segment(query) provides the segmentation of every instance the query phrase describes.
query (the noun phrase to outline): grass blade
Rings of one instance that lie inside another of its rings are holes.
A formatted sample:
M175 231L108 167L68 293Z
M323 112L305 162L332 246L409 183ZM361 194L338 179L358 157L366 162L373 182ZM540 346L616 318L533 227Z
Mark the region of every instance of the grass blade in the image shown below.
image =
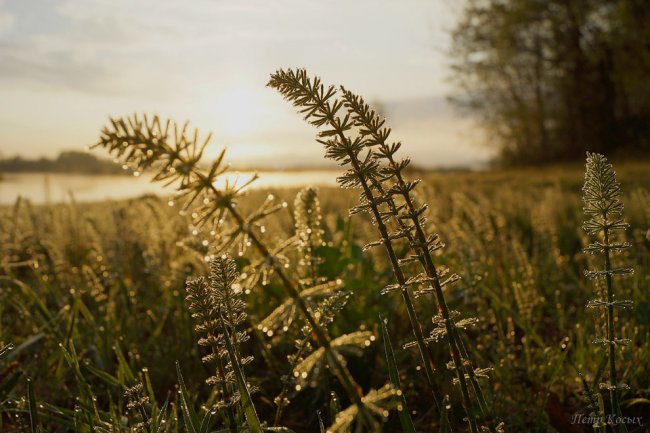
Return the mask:
M28 400L30 419L31 429L32 433L39 433L43 431L39 421L37 408L36 399L31 379L27 379L28 395Z
M232 370L235 376L240 395L242 405L247 424L251 433L263 433L263 431L249 392L247 384L240 366L239 360L235 351L230 334L225 324L223 317L221 315L220 320L224 333L224 338L230 361L232 365Z
M387 320L380 313L380 324L389 374L389 377L392 384L399 392L399 397L401 406L398 410L399 419L404 433L416 433L416 431L410 416L406 400L401 388L400 380L393 349L387 327Z
M176 367L179 384L179 389L181 409L188 433L199 433L200 431L201 422L191 403L181 372L179 362L176 360Z

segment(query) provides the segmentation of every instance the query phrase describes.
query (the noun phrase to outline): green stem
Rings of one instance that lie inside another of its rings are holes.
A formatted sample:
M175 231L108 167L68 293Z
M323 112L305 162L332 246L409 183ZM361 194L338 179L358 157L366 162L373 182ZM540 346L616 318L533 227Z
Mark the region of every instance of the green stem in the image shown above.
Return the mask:
M413 302L406 284L406 279L399 265L399 262L393 248L392 243L389 238L388 231L384 223L368 181L361 168L361 165L357 155L351 150L347 152L352 166L357 175L375 219L396 278L399 285L401 294L407 309L407 312L425 370L425 375L430 386L435 407L439 410L440 406L436 394L437 390L433 378L433 360L429 357L430 353L427 349L424 339L422 328L416 314ZM321 111L327 118L330 125L335 131L342 143L348 143L349 141L345 134L340 122L336 120L334 113L325 107L324 101L318 101Z
M617 416L622 415L618 399L618 384L616 366L615 343L615 332L614 325L615 314L613 302L614 301L613 282L612 284L611 266L610 252L609 248L605 247L605 270L607 271L606 278L608 307L607 310L607 339L609 343L608 352L610 376L610 402L612 415ZM609 230L606 226L604 230L604 244L609 246ZM617 431L623 431L620 423L613 428ZM606 213L604 216L606 222Z
M227 350L232 368L236 381L239 392L242 407L250 433L263 433L262 427L251 398L245 378L236 352L228 329L224 322L223 316L220 316L220 321Z
M212 346L212 352L216 360L217 366L217 376L221 384L222 393L226 406L226 412L229 424L230 433L238 433L235 411L233 405L231 404L232 398L228 389L228 384L225 378L225 368L223 361L219 355L217 346Z
M465 369L459 349L457 330L450 316L449 309L446 302L438 274L429 250L426 237L417 217L415 212L415 208L409 194L403 194L407 207L413 216L412 218L416 231L416 235L420 252L424 259L427 276L432 280L440 312L445 324L451 355L457 372L457 376L461 389L462 398L470 427L471 432L478 432L470 396L465 377ZM403 182L400 175L398 175L398 181Z
M332 351L329 336L315 319L293 283L286 275L280 265L274 260L272 255L268 249L254 233L247 231L250 240L257 250L265 257L270 257L274 270L280 279L287 293L294 301L309 324L316 337L316 344L328 351ZM341 383L351 401L363 408L362 395L362 389L355 381L348 369L339 361L337 356L330 357L333 361L331 366L335 374ZM245 227L245 220L233 206L231 202L225 206L240 227ZM221 193L212 185L212 192L219 198Z
M436 297L447 331L450 350L457 372L464 403L470 424L470 429L474 430L477 427L472 425L471 402L464 375L465 366L463 359L468 363L467 373L477 398L482 417L486 419L488 412L488 406L475 374L471 361L455 326L452 322L441 286L438 274L430 254L425 233L421 226L416 209L401 173L401 169L393 157L394 151L386 143L388 135L380 132L381 123L377 123L370 120L367 110L362 109L363 101L356 100L351 93L344 90L349 107L358 116L357 120L361 122L382 150L382 155L386 158L396 177L400 193L403 198L416 231L416 239L408 232L408 238L411 246L417 254L420 262L428 277L433 280ZM376 182L378 188L382 194L388 197L388 203L393 213L397 216L397 209L392 198L386 194L380 184ZM404 224L401 219L396 218L399 225L403 228ZM493 431L492 425L489 430Z
M424 339L422 328L416 314L413 302L406 284L406 280L389 237L387 228L382 219L381 214L375 202L374 196L366 178L361 169L359 159L353 152L349 152L348 155L352 165L359 179L367 200L370 206L387 253L397 281L400 287L400 291L407 310L408 317L412 328L424 367L426 377L432 392L433 399L436 409L441 408L436 395L437 390L434 382L433 375L432 360L428 359L428 351Z
M278 397L279 401L274 420L274 426L278 426L283 413L285 407L284 400L289 390L290 380L291 379L287 379ZM295 368L299 360L307 346L308 340L307 338L304 338L290 366L289 373L290 375Z
M406 205L415 229L416 239L412 244L419 252L425 272L432 281L440 313L444 321L448 337L449 347L454 364L461 389L461 393L464 407L467 414L471 432L478 432L478 428L476 422L473 412L473 408L468 388L465 377L465 368L459 347L462 345L458 343L459 338L456 328L450 316L449 310L444 295L436 267L433 262L428 246L426 236L422 228L416 212L416 208L408 192L403 192L402 195ZM406 184L400 172L396 169L396 175L398 183L402 186ZM397 164L392 157L388 157L390 165L396 168ZM473 370L471 362L468 374L471 378L473 374ZM479 390L480 388L477 381L475 385Z
M470 382L478 401L479 407L481 414L484 419L488 417L489 413L489 406L481 388L480 384L474 370L474 366L472 362L461 335L458 335L459 348L462 356L469 363L468 374L470 378Z

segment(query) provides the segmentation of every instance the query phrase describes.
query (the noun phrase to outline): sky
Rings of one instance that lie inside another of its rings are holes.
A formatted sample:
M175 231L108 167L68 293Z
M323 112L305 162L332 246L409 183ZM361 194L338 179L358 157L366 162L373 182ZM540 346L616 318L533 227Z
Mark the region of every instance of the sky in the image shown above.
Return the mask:
M231 163L262 168L322 165L323 148L314 140L315 132L277 92L265 86L270 73L279 68L303 67L329 84L342 84L372 103L379 103L393 130L393 139L404 142L403 150L420 166L478 165L490 158L490 151L480 144L481 135L474 122L463 118L445 99L456 91L449 82L449 33L458 12L458 4L450 0L351 1L281 0L273 1L249 0L0 0L0 155L6 157L18 154L26 157L55 156L62 150L82 150L96 141L108 117L145 112L190 122L204 132L214 132L210 152L216 155L225 145Z

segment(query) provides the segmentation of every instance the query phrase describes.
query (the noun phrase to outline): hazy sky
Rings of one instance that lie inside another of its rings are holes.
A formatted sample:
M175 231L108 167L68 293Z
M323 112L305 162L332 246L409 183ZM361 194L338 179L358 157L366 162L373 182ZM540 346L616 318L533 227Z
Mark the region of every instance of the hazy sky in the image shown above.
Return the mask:
M320 163L323 152L319 144L314 142L314 132L277 93L265 87L269 73L280 67L306 67L311 74L319 74L326 83L341 84L363 95L370 102L380 101L393 128L394 138L404 142L406 152L422 165L452 165L485 161L489 152L476 144L478 135L470 122L462 121L444 99L454 91L447 82L449 37L448 32L454 21L454 2L446 0L345 1L287 0L280 1L154 0L0 0L0 151L5 157L19 153L28 156L54 155L63 149L81 149L94 142L107 117L139 112L152 112L182 120L189 119L202 130L214 132L213 153L225 145L232 163L256 165L312 165Z

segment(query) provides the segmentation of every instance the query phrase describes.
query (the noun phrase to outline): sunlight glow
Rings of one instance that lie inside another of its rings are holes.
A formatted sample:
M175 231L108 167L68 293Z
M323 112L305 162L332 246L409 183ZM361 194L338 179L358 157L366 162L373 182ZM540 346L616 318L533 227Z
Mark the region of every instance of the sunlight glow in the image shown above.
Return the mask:
M221 132L225 135L239 135L253 132L257 124L260 123L261 109L263 102L259 90L237 85L230 87L226 87L216 96L213 110L215 119L217 119Z

